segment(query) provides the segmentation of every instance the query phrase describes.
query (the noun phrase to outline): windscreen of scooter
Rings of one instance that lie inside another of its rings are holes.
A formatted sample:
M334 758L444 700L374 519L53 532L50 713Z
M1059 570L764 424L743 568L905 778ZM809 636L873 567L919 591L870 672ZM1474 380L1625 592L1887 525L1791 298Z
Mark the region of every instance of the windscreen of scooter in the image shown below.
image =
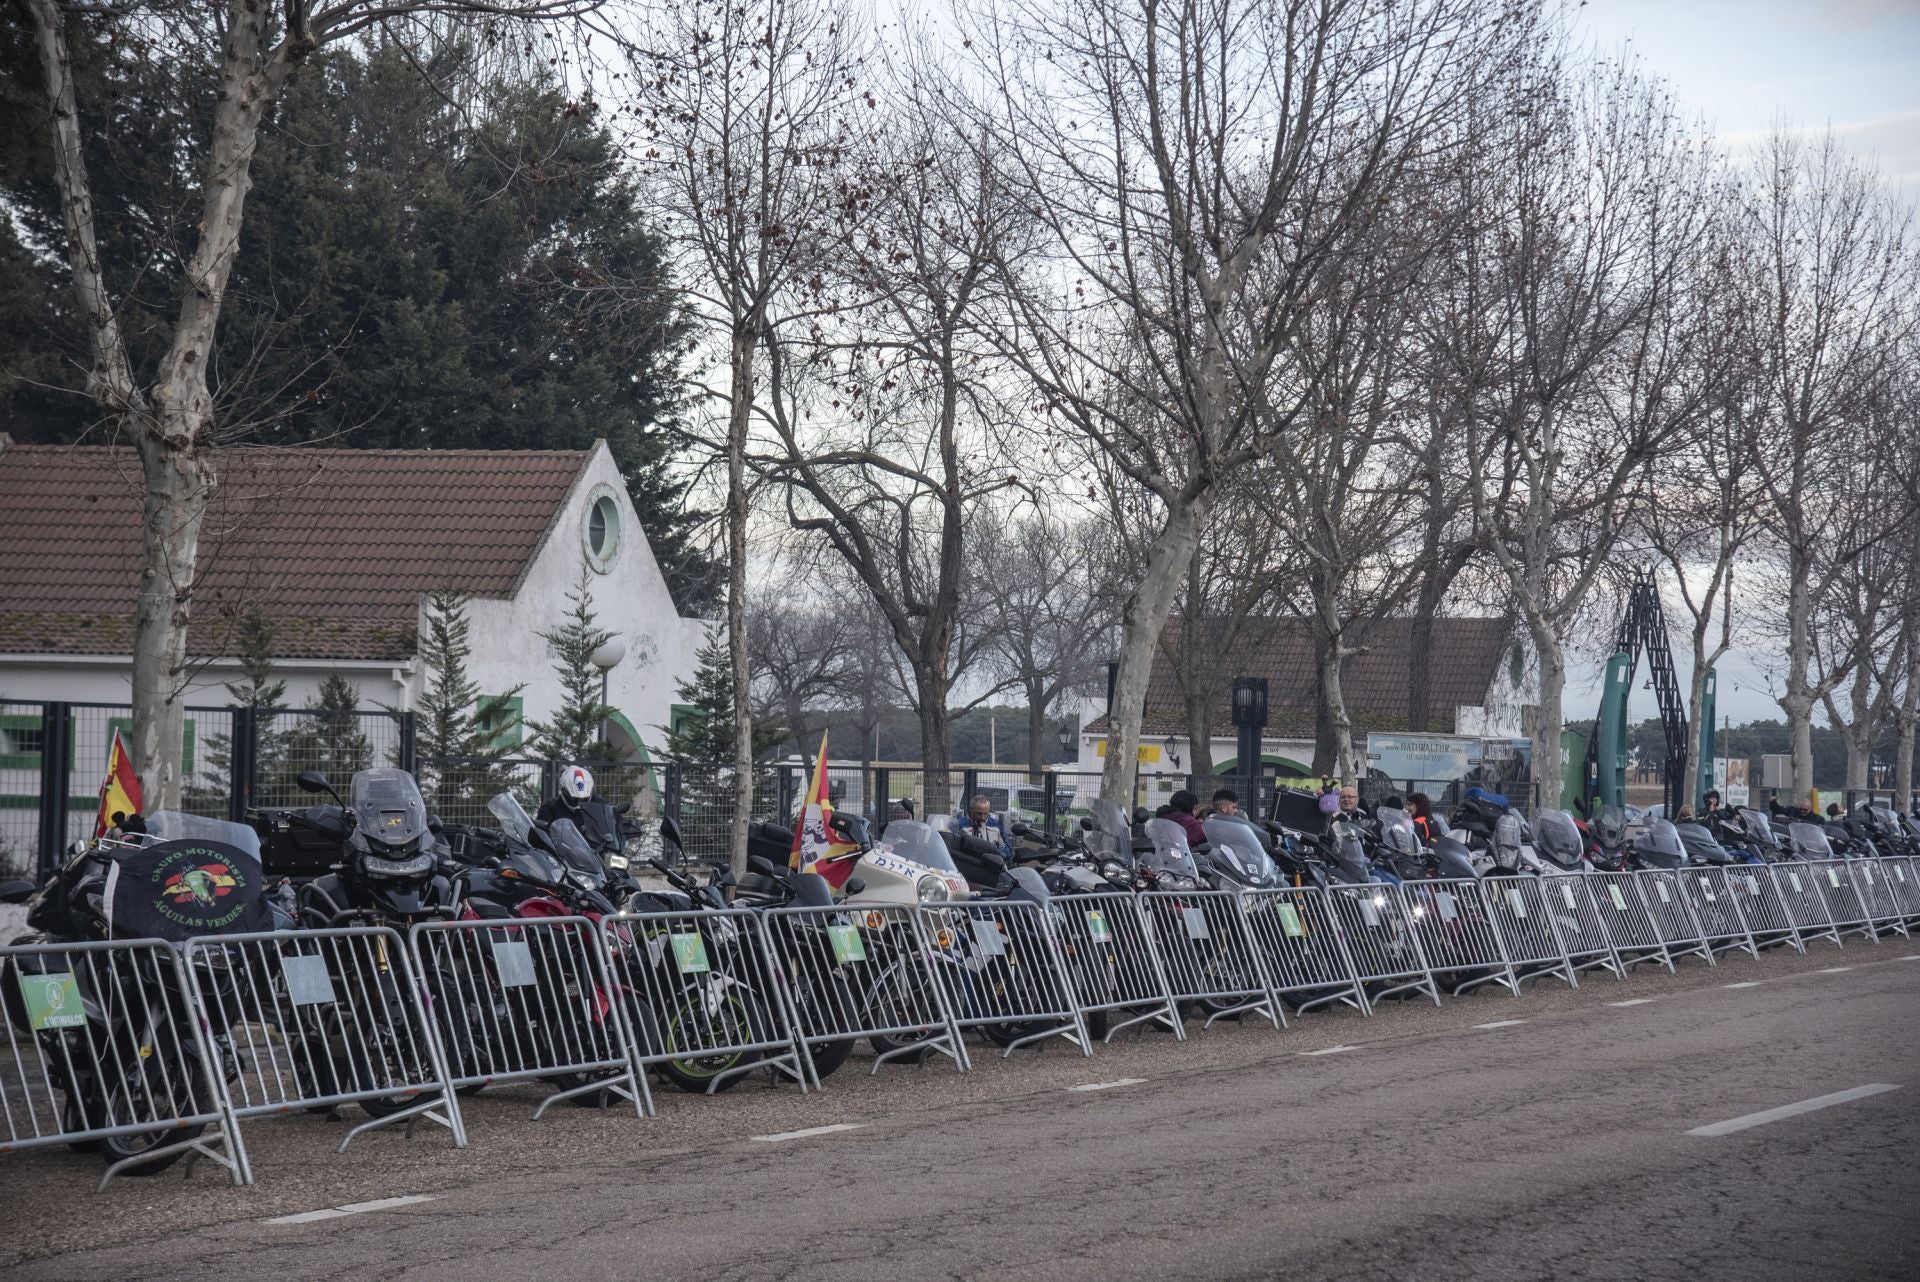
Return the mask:
M257 862L261 859L257 832L249 825L162 809L145 817L148 835L156 842L193 839L218 842L243 850Z
M1493 843L1496 850L1508 852L1508 857L1499 861L1509 867L1517 866L1517 855L1523 843L1524 825L1518 816L1510 812L1501 815L1495 823L1493 834Z
M1186 877L1198 881L1198 870L1184 828L1170 819L1156 818L1148 821L1144 827L1145 835L1153 844L1153 852L1141 855L1141 866L1155 872Z
M1365 851L1364 841L1359 824L1353 820L1335 819L1330 823L1327 840L1323 848L1338 867L1344 879L1354 884L1371 880L1371 867Z
M1383 843L1397 855L1414 855L1419 853L1420 842L1411 814L1403 808L1382 806L1375 809L1375 816L1380 826Z
M1820 859L1833 858L1833 851L1825 831L1820 825L1809 823L1791 823L1788 830L1794 849L1799 853Z
M357 772L351 777L350 804L355 816L358 832L368 840L390 847L402 847L414 844L427 836L426 811L423 799L413 775L396 768L375 768Z
M1203 820L1203 827L1211 857L1229 863L1237 874L1237 879L1246 884L1261 885L1277 875L1276 869L1252 825L1241 818L1215 815Z
M1733 858L1720 844L1705 826L1694 823L1675 824L1675 829L1689 857L1696 863L1715 864L1733 863Z
M1644 854L1668 857L1678 860L1685 857L1685 849L1673 822L1663 819L1655 819L1648 823L1645 832L1635 840L1635 847Z
M596 797L581 803L577 808L580 816L576 826L579 836L591 848L618 849L620 845L618 818L611 803Z
M1546 858L1563 867L1576 867L1580 862L1584 848L1582 836L1574 818L1568 811L1556 809L1537 811L1532 820L1533 832L1537 849Z
M1744 808L1739 811L1744 831L1748 838L1760 848L1767 851L1778 850L1779 843L1768 817L1761 811Z
M1090 815L1093 825L1087 844L1089 849L1108 856L1125 860L1131 849L1131 826L1124 809L1118 803L1096 798L1090 805Z
M957 877L961 875L943 838L928 824L915 820L898 819L889 823L884 831L882 841L876 849L888 849L896 856L926 867L952 873Z
M503 831L519 843L526 844L531 842L532 820L518 800L511 793L503 791L489 799L486 809L499 823Z

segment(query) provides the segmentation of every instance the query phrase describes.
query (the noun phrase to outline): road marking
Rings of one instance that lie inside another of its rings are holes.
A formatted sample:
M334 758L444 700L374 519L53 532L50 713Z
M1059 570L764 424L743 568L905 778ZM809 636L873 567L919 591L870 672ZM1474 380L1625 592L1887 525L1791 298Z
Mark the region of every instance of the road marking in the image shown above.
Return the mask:
M1075 1092L1092 1092L1144 1083L1148 1079L1136 1078L1124 1078L1111 1081L1072 1086L1065 1089Z
M1898 1089L1900 1085L1879 1083L1866 1085L1695 1128L1684 1132L1690 1136L1715 1137Z
M1743 989L1758 986L1764 981L1746 981L1744 982L1730 983L1722 986L1731 989Z
M1300 1055L1314 1057L1354 1051L1360 1049L1358 1046L1348 1045L1336 1045L1331 1047L1310 1051L1296 1052Z
M1650 998L1636 998L1617 1002L1607 1003L1611 1006L1616 1007L1630 1007L1650 1003L1656 999Z
M752 1136L751 1139L758 1142L776 1142L800 1139L860 1129L866 1124L841 1123L797 1130L789 1132Z
M1472 1026L1477 1029L1494 1029L1517 1025L1527 1022L1523 1019L1509 1019L1480 1024Z
M1920 955L1909 955L1902 958L1902 960L1911 961L1920 961Z
M1817 973L1838 973L1850 971L1855 968L1851 966L1836 966L1838 967L1824 968Z
M294 1214L266 1219L264 1223L275 1225L298 1225L437 1200L440 1195L407 1195L357 1203L345 1204L320 1210Z

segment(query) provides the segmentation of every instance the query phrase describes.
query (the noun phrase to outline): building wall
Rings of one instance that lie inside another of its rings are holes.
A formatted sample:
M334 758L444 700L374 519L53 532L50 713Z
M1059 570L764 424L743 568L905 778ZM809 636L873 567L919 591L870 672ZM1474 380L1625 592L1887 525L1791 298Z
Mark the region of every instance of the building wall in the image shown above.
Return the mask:
M484 693L497 694L523 682L524 716L544 720L557 706L562 692L545 642L537 633L557 626L568 608L567 596L584 561L583 528L593 501L603 493L614 497L620 512L621 548L605 572L592 573L593 603L601 626L626 638L629 653L610 675L608 699L635 728L650 753L658 753L679 681L692 675L706 624L679 616L609 451L597 446L511 600L478 599L469 603L473 647L470 674ZM54 700L122 705L130 703L130 660L125 657L14 656L0 659L0 700ZM314 699L328 674L339 671L356 685L362 706L415 707L426 679L417 662L278 661L275 676L287 684L286 705L299 708ZM188 687L189 705L225 706L232 700L222 685L240 679L236 664L219 660L199 668Z

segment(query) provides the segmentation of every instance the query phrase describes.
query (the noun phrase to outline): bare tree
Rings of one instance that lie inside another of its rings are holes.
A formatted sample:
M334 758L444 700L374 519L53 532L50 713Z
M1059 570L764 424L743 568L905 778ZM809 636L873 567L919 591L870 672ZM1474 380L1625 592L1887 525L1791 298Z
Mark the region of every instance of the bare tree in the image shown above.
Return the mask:
M1776 620L1787 645L1781 703L1791 734L1795 791L1804 794L1813 788L1812 711L1847 673L1843 667L1816 672L1819 623L1842 576L1835 573L1881 533L1855 522L1847 468L1835 465L1855 446L1871 401L1886 389L1914 324L1915 258L1906 236L1907 216L1881 191L1874 173L1847 159L1830 133L1809 143L1782 129L1763 148L1744 201L1754 349L1765 443L1752 458L1764 491L1763 510L1781 574Z
M132 750L148 806L178 804L187 641L202 526L217 479L210 451L217 427L215 389L209 371L228 281L244 224L252 160L263 121L291 78L318 48L379 26L430 25L466 17L506 27L576 18L597 8L601 0L293 0L281 4L236 0L208 7L166 1L110 6L24 0L39 58L74 288L90 341L89 392L119 435L132 441L140 460L143 491L142 567L134 615L132 695L134 728ZM207 126L197 243L179 271L177 310L169 321L171 337L153 369L136 369L123 331L118 300L106 279L84 146L82 112L68 45L68 24L82 20L114 23L139 40L127 42L162 60L219 48L218 87Z
M694 0L664 7L652 48L630 51L637 82L635 107L650 140L656 187L691 266L690 297L726 348L725 426L727 599L726 628L735 691L734 807L729 851L736 876L744 874L753 788L752 679L748 632L747 539L750 502L746 459L752 422L765 407L755 365L782 325L801 321L807 307L793 296L817 270L825 246L841 227L848 194L837 171L850 139L849 113L861 97L854 81L863 55L849 13L809 0ZM783 313L774 304L784 296L792 306Z
M1011 147L1028 203L1047 230L1047 252L1003 260L1019 291L1000 346L1036 386L1051 423L1088 441L1155 502L1160 520L1145 566L1123 609L1120 663L1103 788L1108 796L1129 797L1153 653L1198 539L1212 516L1223 476L1260 454L1276 425L1274 410L1246 393L1282 383L1288 348L1330 266L1351 256L1410 170L1435 163L1436 122L1457 107L1494 54L1528 24L1528 8L1500 16L1469 2L1386 7L1357 1L1066 0L1059 4L1011 0L979 21L983 95L975 111L985 136Z
M1513 166L1507 215L1488 224L1493 340L1508 347L1507 377L1485 414L1469 416L1471 492L1478 529L1534 645L1541 696L1531 738L1534 763L1559 761L1567 639L1596 582L1629 530L1644 470L1700 412L1713 379L1703 370L1709 280L1694 268L1709 251L1710 170L1699 142L1678 123L1666 94L1622 65L1604 63L1581 69L1569 80L1552 62L1530 72L1547 86L1531 92L1533 111L1513 118L1501 139L1487 139L1490 163ZM1557 769L1536 770L1537 805L1558 806L1562 779Z
M755 590L750 597L747 632L755 674L755 720L780 723L803 755L812 752L831 699L842 690L855 626L848 613L831 602L796 600L791 584Z

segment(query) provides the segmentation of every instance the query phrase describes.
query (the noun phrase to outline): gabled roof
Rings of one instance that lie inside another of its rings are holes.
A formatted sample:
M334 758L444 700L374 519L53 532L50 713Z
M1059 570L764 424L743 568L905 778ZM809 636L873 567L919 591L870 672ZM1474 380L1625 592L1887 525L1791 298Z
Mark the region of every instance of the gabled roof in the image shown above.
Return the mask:
M276 649L286 658L403 659L413 654L420 595L444 587L484 597L510 597L592 454L588 451L439 451L237 447L216 453L219 481L201 537L190 651L200 655L231 655L226 632L233 619L257 604L276 624ZM0 435L0 653L127 654L131 651L132 607L140 571L142 494L140 462L131 448L16 445Z
M1411 619L1393 617L1379 622L1368 634L1366 651L1345 660L1341 687L1356 731L1406 729L1410 664L1418 660L1430 668L1429 729L1437 733L1451 732L1457 706L1482 704L1511 653L1512 621L1497 617L1438 617L1434 621L1431 647L1419 657L1411 655ZM1290 619L1251 620L1240 646L1244 658L1233 675L1263 676L1269 681L1268 737L1312 737L1319 685L1312 634L1303 622ZM1142 733L1146 738L1187 735L1182 692L1167 652L1180 644L1183 620L1169 619L1150 679ZM1228 693L1217 699L1212 725L1215 736L1233 736ZM1088 733L1106 733L1108 719L1102 715L1088 724Z

